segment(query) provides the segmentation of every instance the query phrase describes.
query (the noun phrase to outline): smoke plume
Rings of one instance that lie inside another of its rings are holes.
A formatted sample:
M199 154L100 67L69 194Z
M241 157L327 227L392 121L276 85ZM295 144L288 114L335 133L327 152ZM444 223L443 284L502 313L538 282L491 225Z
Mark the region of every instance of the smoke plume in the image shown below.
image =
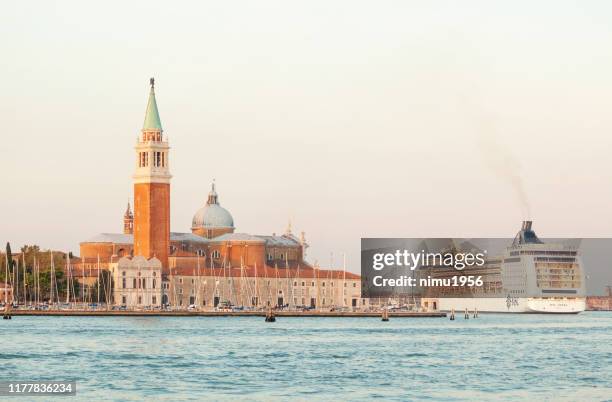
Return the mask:
M524 219L529 220L531 215L530 206L522 175L520 162L510 150L500 142L494 126L491 122L485 122L481 130L479 130L479 141L487 165L497 177L511 186L515 192Z

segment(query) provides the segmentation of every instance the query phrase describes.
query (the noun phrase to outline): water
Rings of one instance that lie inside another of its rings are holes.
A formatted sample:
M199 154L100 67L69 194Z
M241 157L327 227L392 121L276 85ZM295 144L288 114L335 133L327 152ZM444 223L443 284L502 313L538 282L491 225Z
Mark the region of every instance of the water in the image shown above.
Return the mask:
M369 400L374 398L448 400L503 399L516 400L612 400L612 312L588 312L573 316L523 315L482 315L477 319L451 321L444 318L393 318L385 324L378 318L278 318L277 323L264 323L263 317L16 317L12 320L0 322L0 380L77 380L77 396L70 400L138 400L146 398L167 401L212 399L217 400Z

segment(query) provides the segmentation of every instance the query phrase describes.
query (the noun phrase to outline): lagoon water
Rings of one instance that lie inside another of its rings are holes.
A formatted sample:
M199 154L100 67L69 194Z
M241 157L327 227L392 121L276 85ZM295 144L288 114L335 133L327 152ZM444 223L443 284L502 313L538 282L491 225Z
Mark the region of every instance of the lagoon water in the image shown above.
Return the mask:
M369 400L374 398L448 400L612 400L612 312L586 312L578 315L482 315L477 319L451 321L446 318L393 318L385 324L378 318L297 318L279 317L276 323L267 323L260 317L17 317L0 323L0 380L77 380L77 395L70 400L252 400Z

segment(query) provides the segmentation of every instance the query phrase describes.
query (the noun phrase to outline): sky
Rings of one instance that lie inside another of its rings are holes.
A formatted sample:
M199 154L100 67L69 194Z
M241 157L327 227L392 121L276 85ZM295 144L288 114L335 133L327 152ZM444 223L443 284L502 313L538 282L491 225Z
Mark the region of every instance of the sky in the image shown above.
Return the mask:
M78 253L78 243L100 232L120 232L126 203L131 194L135 156L134 145L143 121L150 77L156 78L156 92L163 128L171 147L170 166L172 174L171 230L189 232L193 214L205 203L212 179L216 179L220 203L232 213L238 232L260 234L283 233L290 219L295 233L304 231L310 246L306 258L323 266L340 267L345 253L348 270L358 272L360 237L512 237L528 216L540 237L603 237L612 235L612 112L612 3L601 1L473 1L469 2L365 1L250 1L214 2L111 1L94 3L75 1L0 1L0 117L2 136L0 151L0 242L10 241L14 249L25 243Z

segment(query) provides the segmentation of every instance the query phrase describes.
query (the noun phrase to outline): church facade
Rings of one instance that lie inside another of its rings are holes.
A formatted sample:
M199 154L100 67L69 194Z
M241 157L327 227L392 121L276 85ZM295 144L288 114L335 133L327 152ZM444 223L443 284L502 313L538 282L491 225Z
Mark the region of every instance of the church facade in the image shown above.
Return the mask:
M156 100L154 82L152 78L143 127L135 147L136 154L133 178L133 212L129 201L123 217L123 233L102 233L80 243L79 271L94 275L100 270L110 270L113 280L113 304L130 308L158 308L166 305L176 308L211 309L233 306L245 308L292 307L332 308L337 307L362 308L367 306L367 300L361 299L360 279L358 275L340 270L322 269L307 262L304 255L308 246L303 232L298 236L294 235L290 225L283 235L255 235L236 232L234 218L221 204L214 181L205 204L194 214L189 232L171 232L170 227L170 180L170 148L163 131Z

